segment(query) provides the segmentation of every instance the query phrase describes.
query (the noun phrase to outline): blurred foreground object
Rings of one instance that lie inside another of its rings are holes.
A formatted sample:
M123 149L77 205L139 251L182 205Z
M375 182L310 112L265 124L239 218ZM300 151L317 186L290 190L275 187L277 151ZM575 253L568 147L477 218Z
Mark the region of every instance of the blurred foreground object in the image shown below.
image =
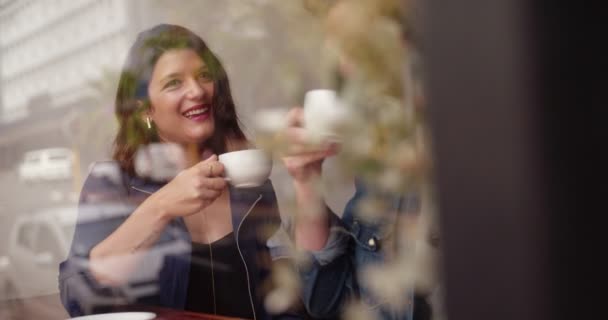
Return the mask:
M294 181L296 191L295 230L295 245L312 256L308 265L300 268L305 303L313 316L329 317L341 314L347 318L411 319L414 297L419 293L428 294L436 289L438 282L436 268L437 242L430 244L430 229L436 229L434 186L430 174L432 166L428 152L428 134L425 126L424 107L419 105L425 99L416 99L423 80L414 76L410 53L415 51L405 36L406 14L397 1L353 1L343 0L330 7L326 17L325 65L328 85L336 90L349 116L343 116L344 124L339 126L340 147L337 156L341 169L356 177L356 192L342 213L333 214L324 204L324 198L336 191L327 189L321 181L322 161L332 154L329 146L335 136L329 136L319 126L331 121L332 115L308 117L309 92L304 100L304 109L294 109L289 115L289 126L284 134L292 144L276 144L277 151L284 154L283 160ZM321 143L302 136L306 130L317 130L308 135L325 138ZM345 308L349 300L358 301Z
M186 168L187 161L186 156L193 152L188 153L179 145L171 143L152 143L140 146L135 156L134 164L136 173L141 177L145 177L155 181L168 181L175 177L179 172ZM195 155L189 163L193 164L198 163L198 149L194 144L193 146L197 149L193 150Z

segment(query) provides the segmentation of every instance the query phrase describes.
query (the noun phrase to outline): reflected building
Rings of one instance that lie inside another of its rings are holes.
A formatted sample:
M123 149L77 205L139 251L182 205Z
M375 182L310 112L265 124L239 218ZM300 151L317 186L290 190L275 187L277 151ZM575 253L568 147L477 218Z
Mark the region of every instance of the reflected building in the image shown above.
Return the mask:
M0 0L0 166L5 169L14 165L27 150L45 147L69 146L73 143L71 135L78 135L76 119L86 113L87 108L99 107L98 94L92 84L101 80L108 71L119 69L129 44L132 25L129 13L130 1L114 0Z

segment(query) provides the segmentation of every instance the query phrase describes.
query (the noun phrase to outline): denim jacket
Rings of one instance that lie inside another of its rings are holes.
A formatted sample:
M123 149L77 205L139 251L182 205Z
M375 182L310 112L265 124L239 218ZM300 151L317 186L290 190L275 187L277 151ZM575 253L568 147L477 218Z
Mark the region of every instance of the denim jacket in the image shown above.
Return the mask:
M67 259L60 264L59 286L62 303L71 316L108 311L118 306L131 305L149 305L183 310L185 306L188 287L191 253L191 241L183 218L174 219L163 231L158 241L143 253L142 263L137 266L142 271L135 272L126 285L115 287L100 285L91 274L87 263L90 250L109 235L128 218L139 203L165 184L146 181L129 175L111 161L94 165L84 184L80 197L78 219L70 252ZM281 225L275 193L270 180L263 185L255 188L241 189L229 188L233 228L238 248L247 273L250 300L256 319L287 318L301 318L294 314L284 314L272 317L264 310L262 286L270 272L271 264L278 260L273 252L283 250L277 247L270 249L266 243L267 239Z
M322 318L338 317L345 303L354 298L360 299L382 319L404 319L411 320L413 308L407 307L404 312L393 311L385 304L377 300L359 279L358 272L368 266L384 262L385 258L381 248L385 239L393 233L395 228L386 228L386 224L394 223L394 216L376 223L371 223L359 218L355 212L358 205L369 191L361 183L357 182L355 195L347 204L341 220L335 213L330 213L330 235L326 245L323 249L309 253L312 262L310 266L300 268L300 273L302 280L304 304L307 310L312 316ZM414 196L402 197L402 196L385 197L395 215L418 209L418 198ZM410 304L412 296L404 297L404 303Z

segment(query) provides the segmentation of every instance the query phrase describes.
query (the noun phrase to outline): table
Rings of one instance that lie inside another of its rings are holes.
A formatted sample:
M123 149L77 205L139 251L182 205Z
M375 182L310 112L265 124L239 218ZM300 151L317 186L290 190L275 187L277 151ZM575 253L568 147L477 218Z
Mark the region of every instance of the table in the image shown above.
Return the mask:
M0 319L5 320L29 320L33 319L50 320L64 320L69 318L69 316L63 307L60 301L59 294L46 295L28 298L16 299L0 301ZM131 306L126 309L116 311L140 311L153 312L157 314L156 320L235 320L238 318L227 317L177 310L155 307L143 306L139 307L135 306Z
M198 313L176 310L165 309L157 308L145 308L142 310L146 311L153 312L157 314L156 320L236 320L240 318L229 317L213 315Z

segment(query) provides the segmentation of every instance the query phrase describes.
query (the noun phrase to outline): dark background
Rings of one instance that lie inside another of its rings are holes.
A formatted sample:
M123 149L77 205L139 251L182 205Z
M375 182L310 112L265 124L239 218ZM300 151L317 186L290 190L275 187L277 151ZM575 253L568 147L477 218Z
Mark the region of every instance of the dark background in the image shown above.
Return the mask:
M485 1L466 0L456 2L426 1L425 45L429 75L429 96L443 232L444 265L449 319L597 319L605 317L605 287L602 279L606 269L599 266L605 251L601 237L604 232L600 219L605 213L607 159L603 153L606 143L604 108L608 107L606 73L606 11L591 3L509 0Z

